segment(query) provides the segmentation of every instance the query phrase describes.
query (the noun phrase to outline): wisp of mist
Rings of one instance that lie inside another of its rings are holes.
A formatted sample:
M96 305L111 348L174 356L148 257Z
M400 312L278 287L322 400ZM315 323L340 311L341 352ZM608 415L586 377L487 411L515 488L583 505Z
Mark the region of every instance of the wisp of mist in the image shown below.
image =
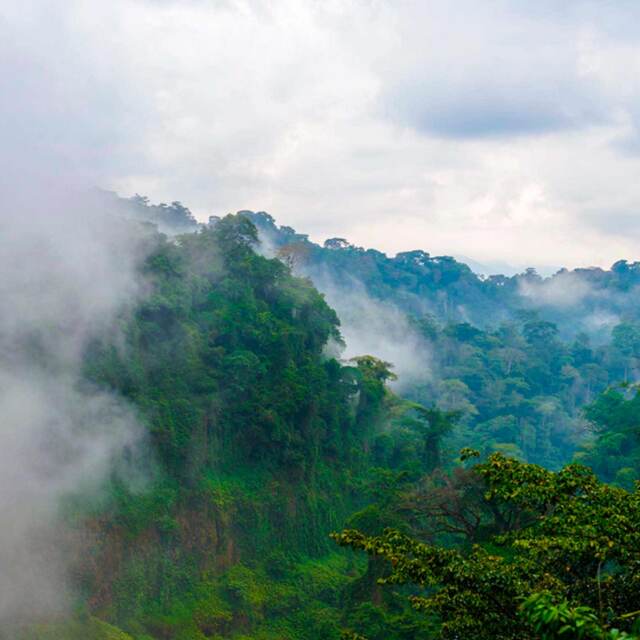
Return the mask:
M0 623L38 619L65 612L71 599L67 556L60 532L64 525L59 516L60 501L71 491L97 492L123 452L137 446L141 436L134 411L120 398L87 385L82 378L83 353L89 341L113 331L117 317L132 305L143 289L135 273L143 252L128 224L94 209L89 198L42 186L27 193L3 192L0 216L0 390L0 542Z

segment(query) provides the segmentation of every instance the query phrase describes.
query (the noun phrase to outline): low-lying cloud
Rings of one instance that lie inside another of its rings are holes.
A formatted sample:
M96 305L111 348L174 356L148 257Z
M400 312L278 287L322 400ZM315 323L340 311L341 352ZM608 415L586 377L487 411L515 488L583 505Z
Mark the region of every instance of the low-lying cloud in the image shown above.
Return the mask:
M114 333L116 321L144 290L135 273L143 250L128 224L93 210L80 194L49 189L50 185L34 183L31 191L3 189L0 195L0 362L0 512L0 623L42 618L64 610L68 603L67 557L59 514L60 501L71 492L98 492L125 452L134 451L141 435L134 410L120 398L88 385L82 374L83 353L89 340Z
M561 271L552 277L538 280L523 278L519 280L519 291L522 296L530 300L537 305L565 308L579 306L592 292L592 286L576 273L567 271Z
M362 283L354 279L347 286L336 284L328 274L306 272L316 286L325 296L328 303L337 313L341 323L340 330L346 345L341 357L346 360L359 355L372 355L392 364L392 370L398 377L397 381L390 383L396 390L401 391L416 383L431 379L432 367L430 345L412 326L406 314L394 305L371 297L367 293Z

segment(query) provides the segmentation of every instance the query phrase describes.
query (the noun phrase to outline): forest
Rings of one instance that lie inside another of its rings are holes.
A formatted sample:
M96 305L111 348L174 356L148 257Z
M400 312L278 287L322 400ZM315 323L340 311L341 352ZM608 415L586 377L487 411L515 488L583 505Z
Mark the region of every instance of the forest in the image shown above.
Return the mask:
M104 193L95 196L146 248L137 270L145 291L135 305L121 309L114 330L92 338L82 353L82 383L115 395L134 408L144 429L142 452L129 452L147 479L138 487L116 465L95 499L81 488L68 492L60 506L60 544L75 540L68 576L73 586L73 610L59 618L4 624L0 637L22 640L285 640L624 639L640 634L640 386L640 263L617 262L608 270L587 267L543 278L532 269L514 276L479 275L457 260L416 250L392 256L333 237L320 246L266 214L244 211L199 224L183 204L153 205L143 196L125 200Z

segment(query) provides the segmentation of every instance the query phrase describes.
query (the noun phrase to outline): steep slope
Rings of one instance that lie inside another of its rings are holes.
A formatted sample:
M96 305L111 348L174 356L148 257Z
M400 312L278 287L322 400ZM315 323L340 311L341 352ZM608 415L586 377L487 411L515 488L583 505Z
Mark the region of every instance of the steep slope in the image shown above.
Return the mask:
M124 342L94 342L86 355L86 378L126 397L137 407L148 429L148 446L156 468L150 486L138 494L116 479L111 487L109 505L84 520L94 534L87 563L81 562L78 571L91 611L138 637L169 638L201 638L277 625L284 637L315 638L333 637L338 631L335 604L348 567L340 556L327 556L320 564L315 560L333 551L327 533L340 527L360 501L351 484L354 475L365 471L369 444L384 417L384 375L367 363L345 367L323 352L329 339L340 342L337 316L307 282L291 276L283 263L256 255L252 248L256 241L255 227L239 215L171 243L159 237L143 268L151 294L120 327ZM305 607L324 612L316 623L299 621Z

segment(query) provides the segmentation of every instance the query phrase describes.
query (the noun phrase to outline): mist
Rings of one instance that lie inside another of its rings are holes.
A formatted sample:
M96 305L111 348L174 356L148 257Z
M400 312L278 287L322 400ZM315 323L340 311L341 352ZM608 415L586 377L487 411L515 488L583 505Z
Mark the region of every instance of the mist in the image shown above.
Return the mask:
M39 619L65 612L73 596L67 573L70 559L64 545L64 522L60 519L59 504L72 491L97 498L104 481L126 451L133 451L142 441L135 411L118 397L89 385L82 377L83 354L90 340L117 333L117 320L144 293L144 286L135 273L145 250L140 234L131 233L131 224L95 209L83 192L59 188L50 181L35 184L29 189L3 187L0 202L0 301L0 415L0 512L3 524L0 534L0 619L3 623Z
M328 351L335 357L347 360L360 355L373 355L391 364L397 379L389 383L398 392L417 382L428 380L431 376L431 356L430 345L412 326L406 313L394 304L375 299L368 294L363 283L355 277L344 277L339 283L328 269L314 266L303 261L298 263L294 260L290 264L294 274L311 279L315 287L324 295L327 302L336 312L340 321L340 330L345 346L328 345ZM266 225L257 223L260 243L255 249L266 258L280 257L278 240Z
M557 324L563 336L570 338L581 332L587 334L595 343L604 344L610 342L612 329L621 322L636 322L640 314L638 302L637 264L619 263L607 271L596 268L578 269L573 271L561 270L552 276L545 278L533 276L517 276L518 293L526 307L538 310L544 318L551 320Z
M432 365L430 347L428 342L422 338L409 322L407 315L395 306L373 298L368 295L362 283L354 279L348 288L335 283L329 275L320 273L307 273L315 285L325 296L328 303L336 312L340 320L340 330L346 345L341 357L346 360L359 355L371 355L393 364L392 370L398 378L389 385L399 392L417 382L422 382L430 378Z
M535 302L536 304L562 308L574 307L582 303L590 293L592 289L587 282L574 272L560 271L552 277L542 280L532 280L523 278L518 281L520 295Z

